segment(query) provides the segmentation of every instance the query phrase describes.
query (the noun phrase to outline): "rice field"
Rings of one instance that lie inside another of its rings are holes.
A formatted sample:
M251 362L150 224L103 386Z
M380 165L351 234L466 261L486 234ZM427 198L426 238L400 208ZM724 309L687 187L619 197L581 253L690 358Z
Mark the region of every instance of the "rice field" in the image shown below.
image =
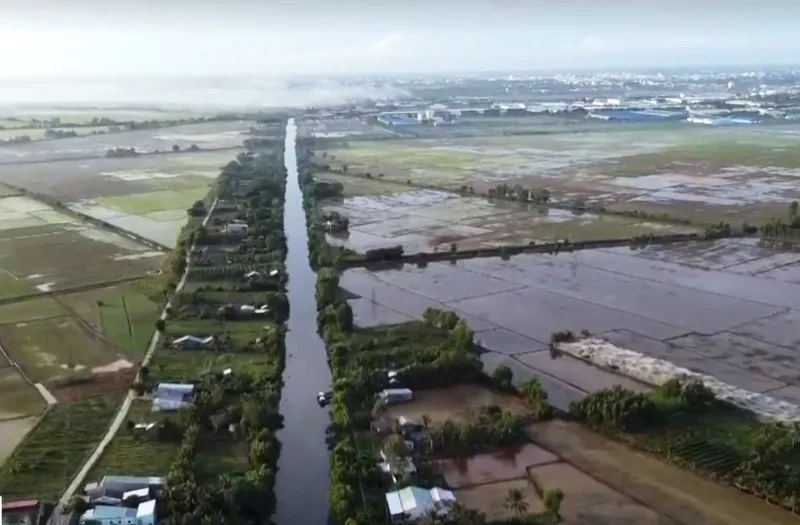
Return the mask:
M8 354L31 380L44 383L63 380L77 373L89 373L96 374L109 371L109 364L113 370L128 368L133 365L109 342L93 333L73 317L66 316L34 321L0 325L0 338Z
M419 184L455 190L467 186L481 194L500 184L518 185L533 190L547 188L555 200L573 201L578 199L615 210L639 210L650 214L680 216L704 224L720 222L760 222L785 214L785 208L792 199L800 198L800 138L798 125L757 126L720 129L681 123L628 126L607 123L582 129L578 123L545 133L528 135L455 137L445 134L418 139L340 142L326 150L317 152L317 161L339 171L346 164L349 175L366 175L387 182ZM383 192L370 183L370 194Z

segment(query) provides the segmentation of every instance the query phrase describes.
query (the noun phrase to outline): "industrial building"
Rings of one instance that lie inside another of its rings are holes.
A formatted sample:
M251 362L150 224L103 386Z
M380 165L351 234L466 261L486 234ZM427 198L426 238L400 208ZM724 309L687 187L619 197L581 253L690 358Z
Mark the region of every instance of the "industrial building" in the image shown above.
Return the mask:
M685 120L688 115L686 111L676 111L650 109L646 110L600 110L590 112L588 117L603 120L619 122L646 123L651 122L676 121Z

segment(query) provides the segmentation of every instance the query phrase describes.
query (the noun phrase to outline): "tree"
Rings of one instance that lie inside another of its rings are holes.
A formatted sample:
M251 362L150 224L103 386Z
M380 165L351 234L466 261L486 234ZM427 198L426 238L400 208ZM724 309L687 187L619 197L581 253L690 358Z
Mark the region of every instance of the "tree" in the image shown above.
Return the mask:
M74 495L70 500L68 505L72 512L79 516L81 516L91 507L87 501L82 497L78 495Z
M343 332L348 333L352 332L354 319L352 309L348 303L344 302L336 308L336 318L339 329Z
M504 504L504 506L518 517L520 517L526 513L528 509L528 504L525 497L519 489L509 489Z
M551 489L545 489L543 496L543 501L545 509L557 519L561 520L560 510L564 497L563 490L556 488Z
M513 372L506 364L500 364L495 370L492 375L492 379L497 387L505 391L511 391L513 388Z
M159 333L163 333L165 331L166 327L166 323L164 319L158 319L155 324L156 329Z
M798 201L792 201L790 205L790 217L795 218L798 214L798 208L799 206Z

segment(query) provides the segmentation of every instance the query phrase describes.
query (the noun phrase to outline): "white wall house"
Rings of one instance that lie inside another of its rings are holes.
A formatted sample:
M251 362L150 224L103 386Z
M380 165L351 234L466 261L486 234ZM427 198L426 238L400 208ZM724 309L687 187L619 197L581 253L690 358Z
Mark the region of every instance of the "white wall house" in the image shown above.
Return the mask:
M411 486L400 490L387 493L386 498L388 513L393 524L410 523L417 523L431 511L435 512L440 516L446 515L452 507L456 500L453 492L440 488L425 489L418 487Z

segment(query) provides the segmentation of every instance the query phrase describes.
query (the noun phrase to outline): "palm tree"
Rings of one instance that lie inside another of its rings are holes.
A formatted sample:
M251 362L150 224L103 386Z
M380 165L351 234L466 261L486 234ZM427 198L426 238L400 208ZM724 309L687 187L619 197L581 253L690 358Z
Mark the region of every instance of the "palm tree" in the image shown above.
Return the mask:
M504 506L518 517L520 517L528 511L528 504L522 492L518 489L509 489L507 496L504 503Z

